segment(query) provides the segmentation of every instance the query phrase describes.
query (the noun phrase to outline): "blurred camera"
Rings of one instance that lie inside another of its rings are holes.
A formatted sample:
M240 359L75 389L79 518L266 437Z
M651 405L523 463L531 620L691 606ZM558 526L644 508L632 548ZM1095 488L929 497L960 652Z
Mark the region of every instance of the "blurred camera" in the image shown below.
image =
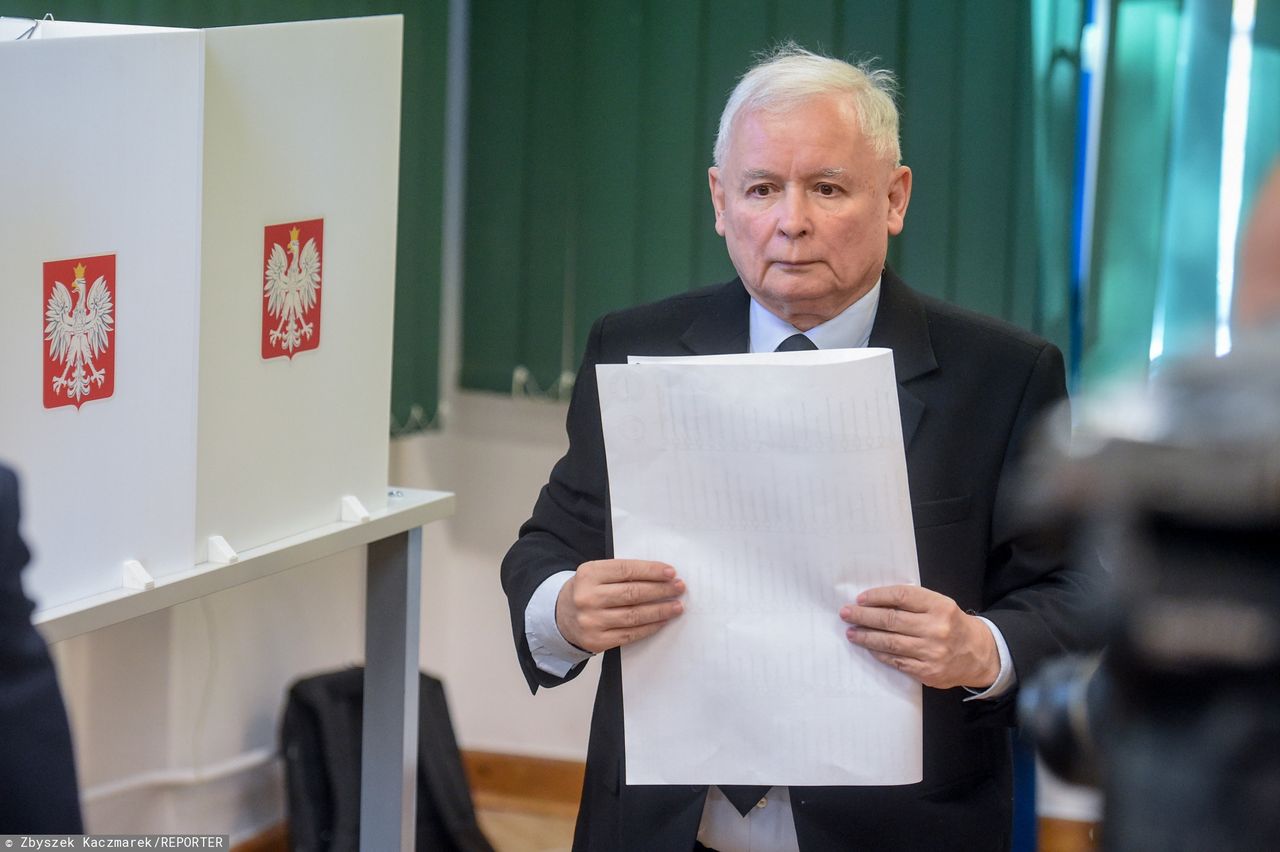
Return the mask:
M1249 340L1228 357L1185 361L1165 371L1145 387L1123 389L1084 401L1074 439L1060 433L1046 437L1024 488L1048 526L1068 537L1079 558L1100 559L1112 577L1107 650L1099 658L1054 660L1021 688L1019 718L1035 741L1047 766L1067 780L1100 786L1104 793L1103 847L1109 850L1272 850L1280 844L1280 335Z

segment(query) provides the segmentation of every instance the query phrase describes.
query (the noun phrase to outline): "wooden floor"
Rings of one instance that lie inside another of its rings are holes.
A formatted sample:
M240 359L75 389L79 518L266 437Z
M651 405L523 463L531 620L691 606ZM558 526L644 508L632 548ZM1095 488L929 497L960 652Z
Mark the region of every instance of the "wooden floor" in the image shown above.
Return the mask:
M515 810L480 808L477 813L481 827L497 852L569 852L573 841L574 821L572 816L523 812Z
M578 797L584 769L581 763L464 750L462 758L472 788L473 798L481 828L497 852L567 852L571 849ZM1041 818L1039 828L1039 852L1096 852L1095 825ZM285 852L287 848L287 830L281 824L246 843L237 846L235 852Z
M469 779L481 828L498 852L567 852L571 848L578 801L585 767L579 762L534 758L467 750L462 752L463 763Z
M482 808L477 811L481 827L497 852L569 852L573 840L574 820L572 816L523 812L516 810L486 809ZM1039 852L1093 852L1097 849L1093 824L1041 818L1039 834Z
M462 754L482 829L498 852L568 852L571 847L578 800L584 769L582 763L465 750ZM1095 852L1097 845L1094 824L1043 818L1039 821L1038 852Z

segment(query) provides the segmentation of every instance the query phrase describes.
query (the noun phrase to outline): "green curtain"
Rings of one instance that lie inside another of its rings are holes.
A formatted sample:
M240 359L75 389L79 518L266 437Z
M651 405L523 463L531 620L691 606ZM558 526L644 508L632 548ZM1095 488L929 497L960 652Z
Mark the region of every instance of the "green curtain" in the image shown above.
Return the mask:
M1257 0L1252 49L1242 200L1239 211L1219 210L1223 146L1224 109L1233 4L1227 0L1116 0L1101 145L1094 260L1086 323L1087 335L1083 374L1086 385L1118 376L1146 375L1153 357L1173 357L1213 350L1216 340L1219 220L1239 213L1242 233L1255 192L1280 151L1280 0Z
M1217 0L1184 0L1179 37L1179 56L1174 79L1174 107L1169 132L1169 159L1166 197L1150 355L1176 357L1212 347L1217 299L1218 221L1225 212L1218 207L1223 146L1222 135L1228 49L1231 27L1231 4Z
M1031 130L1033 142L1034 225L1037 237L1037 300L1040 333L1060 344L1070 362L1071 328L1072 212L1076 181L1077 114L1080 65L1079 47L1083 10L1083 0L1033 0L1031 34L1033 86Z
M1081 377L1086 384L1121 371L1146 368L1159 270L1169 158L1169 129L1172 121L1175 66L1181 2L1176 0L1118 3L1113 10L1096 202L1093 270L1084 322L1086 333Z
M905 234L891 245L890 262L917 287L1068 342L1062 275L1045 276L1039 245L1052 238L1059 256L1070 209L1069 165L1044 181L1036 177L1036 162L1058 158L1074 103L1075 73L1047 63L1058 46L1074 47L1080 0L1052 3L1055 19L1032 34L1032 5L1024 0L942 3L929 0L561 0L472 0L462 381L463 387L509 392L515 385L556 397L567 388L593 318L606 311L725 279L733 274L721 240L714 232L706 175L718 115L729 90L756 53L784 39L839 56L876 57L900 76L904 158L916 174Z
M60 0L8 0L3 11L8 16L42 17L51 11L57 19L199 28L397 13L404 15L400 177L391 428L394 433L421 428L434 418L438 396L438 371L443 139L448 0L255 0Z

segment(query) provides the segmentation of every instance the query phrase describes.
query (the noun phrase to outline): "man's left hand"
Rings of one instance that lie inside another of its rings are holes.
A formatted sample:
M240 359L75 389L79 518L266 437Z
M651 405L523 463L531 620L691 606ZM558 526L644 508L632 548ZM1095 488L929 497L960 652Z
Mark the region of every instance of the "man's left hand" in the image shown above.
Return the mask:
M992 632L980 619L966 613L949 597L918 586L896 585L870 589L859 595L857 601L842 608L839 616L851 626L846 633L851 642L867 649L877 660L901 671L928 686L943 689L959 686L983 689L993 684L1000 671L999 653Z

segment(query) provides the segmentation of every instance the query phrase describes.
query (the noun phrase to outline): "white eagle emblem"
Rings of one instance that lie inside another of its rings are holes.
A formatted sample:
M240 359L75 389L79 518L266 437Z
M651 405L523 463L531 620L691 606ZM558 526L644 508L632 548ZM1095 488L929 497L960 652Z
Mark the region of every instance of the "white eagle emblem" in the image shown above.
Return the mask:
M278 319L278 326L269 332L270 343L290 352L313 335L313 323L303 321L304 315L315 306L320 285L320 256L313 238L309 238L299 252L299 228L292 228L287 249L290 256L286 261L285 249L278 243L273 245L266 267L264 291L267 297L267 310L270 316Z
M112 298L104 277L100 274L87 289L85 283L85 265L77 264L74 268L75 278L71 286L77 297L73 307L71 291L63 283L55 280L46 308L45 340L49 342L49 358L63 366L62 373L51 379L53 391L77 402L90 394L92 383L102 387L107 372L95 366L95 359L105 353L110 344L108 335L114 322Z

